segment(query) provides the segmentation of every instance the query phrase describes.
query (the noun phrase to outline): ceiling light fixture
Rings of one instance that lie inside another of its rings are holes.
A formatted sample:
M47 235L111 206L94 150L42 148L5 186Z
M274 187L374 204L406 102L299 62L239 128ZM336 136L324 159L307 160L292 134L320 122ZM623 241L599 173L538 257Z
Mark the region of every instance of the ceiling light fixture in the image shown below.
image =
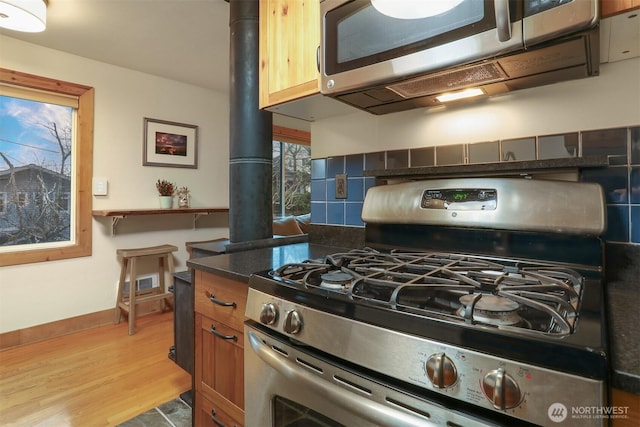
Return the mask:
M6 28L12 30L24 32L40 32L45 30L46 26L46 4L45 0L0 0L0 27Z
M448 93L443 94L436 97L439 102L446 102L463 99L479 96L484 94L483 90L479 88L471 88L460 91Z
M429 17L441 14L450 10L460 4L463 0L371 0L373 7L379 12L387 16L400 19L417 19Z

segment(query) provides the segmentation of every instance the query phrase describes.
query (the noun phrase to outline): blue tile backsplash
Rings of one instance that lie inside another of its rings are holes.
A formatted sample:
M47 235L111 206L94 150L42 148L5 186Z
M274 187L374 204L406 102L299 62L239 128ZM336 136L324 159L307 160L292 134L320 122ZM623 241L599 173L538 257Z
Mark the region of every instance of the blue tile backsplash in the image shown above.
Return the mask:
M323 179L312 179L311 184L311 202L325 202L327 199L327 180Z
M628 205L608 205L607 210L607 230L605 234L605 240L619 242L629 242L629 209Z
M326 178L326 159L312 159L311 164L312 169L311 172L311 176L312 180L318 180Z
M464 144L461 150L453 146L454 153L449 153L445 147L429 147L339 156L312 160L311 205L311 223L362 227L361 212L366 191L375 185L375 177L364 177L363 170L370 170L430 166L440 163L447 154L453 154L445 163L459 163L458 151L469 156L459 161L463 163L481 163L497 155L503 161L523 160L523 158L543 159L604 154L610 156L610 167L582 170L582 181L600 183L606 195L608 228L604 237L606 241L640 244L640 126L610 129L588 130L560 135L544 135L514 140L507 140L488 143ZM347 199L335 199L335 174L347 173ZM494 155L499 143L500 152Z
M629 204L628 192L629 168L620 166L601 169L584 170L582 175L585 182L594 182L600 184L603 188L605 195L608 204Z
M631 164L637 165L640 164L640 127L635 127L630 130L631 146Z
M346 174L350 177L362 177L364 169L364 156L361 154L357 155L352 155L346 156Z
M588 131L582 132L582 156L604 154L611 156L610 161L611 165L627 165L627 128L619 128L615 129L611 129Z
M340 203L328 202L327 205L327 224L336 225L345 225L345 203Z
M630 210L631 210L630 214L632 222L631 238L631 242L636 243L640 243L640 206L631 206Z
M329 179L334 178L335 180L335 175L345 173L345 156L339 156L335 157L331 157L327 159L327 178Z
M631 167L630 177L631 197L630 204L640 204L640 167Z

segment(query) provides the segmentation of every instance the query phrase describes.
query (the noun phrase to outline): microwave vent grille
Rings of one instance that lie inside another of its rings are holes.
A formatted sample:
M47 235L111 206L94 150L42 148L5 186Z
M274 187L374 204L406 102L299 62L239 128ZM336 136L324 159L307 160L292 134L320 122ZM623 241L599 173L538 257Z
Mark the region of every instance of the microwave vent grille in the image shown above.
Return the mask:
M493 62L489 63L485 63L443 73L431 74L392 85L386 87L405 98L411 98L419 96L431 95L478 85L490 83L505 80L507 76L498 64Z

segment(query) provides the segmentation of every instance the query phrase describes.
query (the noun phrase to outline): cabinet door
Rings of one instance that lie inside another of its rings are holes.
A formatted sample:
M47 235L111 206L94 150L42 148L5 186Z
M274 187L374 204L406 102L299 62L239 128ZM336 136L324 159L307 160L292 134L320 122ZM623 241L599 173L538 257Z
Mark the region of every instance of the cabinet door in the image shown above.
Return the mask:
M244 405L244 380L243 333L202 315L196 312L196 360L195 375L196 391L216 404L236 419L243 419L242 412Z
M320 44L320 22L319 1L283 0L260 0L260 82L260 108L263 108L306 96L319 93L319 77L317 65L317 50Z
M611 425L614 427L637 427L640 419L640 395L631 393L617 389L612 389L612 406L615 408L623 408L626 413L619 417L613 419Z
M640 0L601 0L601 14L602 18L604 18L631 10L640 7Z
M194 425L200 427L219 427L223 426L228 427L242 427L243 423L234 418L218 406L202 396L201 394L196 394L196 408L199 408L195 411L194 418Z

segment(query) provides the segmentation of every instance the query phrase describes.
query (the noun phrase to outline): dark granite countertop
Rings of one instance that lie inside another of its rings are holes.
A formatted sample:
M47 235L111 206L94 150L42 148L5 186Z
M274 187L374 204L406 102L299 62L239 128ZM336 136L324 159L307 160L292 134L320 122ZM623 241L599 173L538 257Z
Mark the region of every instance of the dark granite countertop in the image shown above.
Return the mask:
M640 330L638 326L640 322L640 245L618 244L606 243L606 261L607 279L606 288L609 340L610 346L612 373L612 382L614 387L635 394L640 394Z
M640 331L638 327L640 323L640 313L639 309L640 297L640 290L631 288L622 282L609 282L607 286L607 295L609 311L609 339L611 350L612 379L614 387L636 394L640 394Z
M187 261L188 267L215 274L231 279L247 283L252 273L274 269L284 264L299 262L309 259L322 258L326 255L349 249L333 246L304 243L297 243L282 246L263 248L193 259Z
M607 265L608 275L606 288L607 292L608 324L612 370L612 386L631 393L640 394L640 332L638 326L640 322L640 266L637 262L640 257L640 245L607 245ZM298 262L308 259L321 258L329 254L349 249L345 247L306 243L297 243L276 247L264 248L188 260L188 267L219 275L230 279L248 283L251 273L274 269L284 264Z

